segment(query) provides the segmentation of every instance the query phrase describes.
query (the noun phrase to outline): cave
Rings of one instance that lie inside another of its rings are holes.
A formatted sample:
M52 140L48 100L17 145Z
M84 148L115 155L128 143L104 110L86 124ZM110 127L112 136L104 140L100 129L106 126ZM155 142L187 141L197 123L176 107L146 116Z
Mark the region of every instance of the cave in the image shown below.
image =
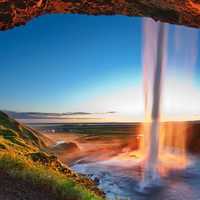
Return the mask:
M200 0L178 0L180 1L172 0L106 0L0 0L0 30L5 30L13 28L17 26L24 25L29 21L35 17L41 16L47 14L64 13L91 15L113 15L136 16L150 17L157 21L168 22L168 23L184 25L198 28L200 25Z

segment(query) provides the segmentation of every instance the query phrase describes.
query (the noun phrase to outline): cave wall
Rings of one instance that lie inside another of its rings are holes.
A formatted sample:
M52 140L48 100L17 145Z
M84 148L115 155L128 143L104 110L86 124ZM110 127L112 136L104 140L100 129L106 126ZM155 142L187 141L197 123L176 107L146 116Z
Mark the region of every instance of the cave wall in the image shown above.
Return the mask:
M12 28L20 25L24 25L33 18L39 16L47 14L56 13L73 13L93 15L115 15L136 16L140 16L151 17L155 20L177 24L195 27L200 27L200 0L0 0L0 30L4 30Z

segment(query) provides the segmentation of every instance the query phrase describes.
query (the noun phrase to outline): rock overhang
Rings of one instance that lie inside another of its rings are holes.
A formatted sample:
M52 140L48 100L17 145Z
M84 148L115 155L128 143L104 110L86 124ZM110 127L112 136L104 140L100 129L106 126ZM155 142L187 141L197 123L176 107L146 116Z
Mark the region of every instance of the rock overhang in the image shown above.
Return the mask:
M5 30L10 29L17 26L24 25L29 21L35 17L47 14L60 13L82 14L91 15L114 15L135 16L139 16L150 17L157 21L157 20L170 23L200 28L200 0L0 0L0 30Z

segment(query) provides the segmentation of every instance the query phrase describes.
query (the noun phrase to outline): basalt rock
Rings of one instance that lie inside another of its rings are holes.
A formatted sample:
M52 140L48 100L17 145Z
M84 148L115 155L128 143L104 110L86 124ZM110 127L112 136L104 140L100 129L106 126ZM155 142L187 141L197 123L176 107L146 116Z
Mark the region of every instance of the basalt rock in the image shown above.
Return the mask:
M0 0L0 30L4 30L12 28L16 26L23 25L35 17L47 14L56 13L72 13L94 15L114 15L137 16L141 16L150 17L156 20L177 24L195 27L200 27L200 0Z

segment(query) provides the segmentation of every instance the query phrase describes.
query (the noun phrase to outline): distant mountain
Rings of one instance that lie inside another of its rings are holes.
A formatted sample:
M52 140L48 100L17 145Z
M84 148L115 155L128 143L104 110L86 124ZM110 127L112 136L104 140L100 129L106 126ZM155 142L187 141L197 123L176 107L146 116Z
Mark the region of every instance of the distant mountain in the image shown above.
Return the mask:
M63 113L63 115L88 115L93 114L95 113L83 112L66 112L68 113Z
M57 113L52 113L34 112L22 112L8 111L4 111L6 114L15 119L59 119L68 118L69 116L73 116L84 115L82 116L91 115L109 114L113 114L117 113L115 111L111 111L102 113L98 113L84 112L75 112Z
M52 117L56 117L56 118L61 116L61 114L55 113L48 113L32 112L21 112L7 111L3 111L11 117L17 119L35 119L48 118L52 116Z

